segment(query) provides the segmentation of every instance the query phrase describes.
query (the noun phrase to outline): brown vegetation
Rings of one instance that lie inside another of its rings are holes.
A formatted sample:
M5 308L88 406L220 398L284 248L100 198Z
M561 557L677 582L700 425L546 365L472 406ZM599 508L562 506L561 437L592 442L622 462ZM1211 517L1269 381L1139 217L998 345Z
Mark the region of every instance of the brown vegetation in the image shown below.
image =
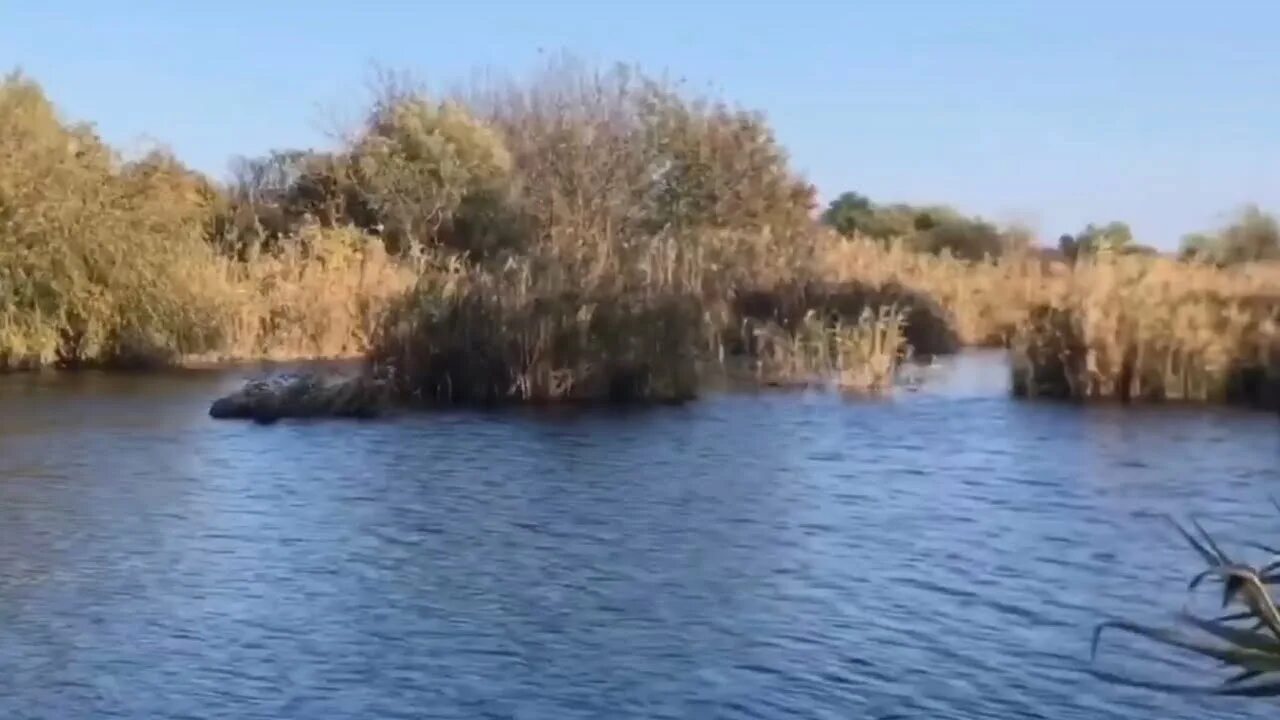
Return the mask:
M625 67L600 73L559 63L526 84L492 84L453 101L437 101L397 77L385 80L363 124L332 152L282 151L240 163L232 183L222 187L159 152L124 162L86 126L62 123L35 83L14 75L0 84L0 369L86 365L127 366L212 360L366 355L401 396L421 402L479 403L688 398L697 392L700 368L738 358L768 383L830 379L861 390L885 389L901 359L975 345L1012 346L1019 394L1081 398L1239 400L1276 405L1279 355L1280 270L1256 259L1274 240L1274 222L1256 212L1220 235L1221 263L1202 262L1205 252L1180 262L1137 251L1122 223L1086 228L1057 258L1032 246L1023 230L1002 229L943 207L878 206L848 193L815 219L814 189L790 169L786 154L759 115L686 97Z
M0 369L93 365L122 366L168 364L201 357L224 359L329 357L362 353L385 302L408 286L413 275L388 259L379 241L354 230L307 227L280 241L271 253L257 253L246 263L222 254L208 241L222 200L217 187L161 151L124 163L85 126L62 124L35 84L18 76L0 83Z
M1013 343L1016 393L1080 399L1228 401L1280 408L1280 267L1260 264L1224 269L1190 266L1165 259L1121 258L1079 266L1059 283L1046 285L1044 296L1032 306Z

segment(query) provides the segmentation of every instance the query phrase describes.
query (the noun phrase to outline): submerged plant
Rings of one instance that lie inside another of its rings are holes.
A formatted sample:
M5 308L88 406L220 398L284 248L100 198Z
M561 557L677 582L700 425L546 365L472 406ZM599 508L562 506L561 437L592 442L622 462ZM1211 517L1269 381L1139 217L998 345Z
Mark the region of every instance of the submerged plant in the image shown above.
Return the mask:
M1259 697L1280 696L1280 616L1271 587L1280 580L1280 559L1258 568L1237 560L1225 553L1204 528L1192 520L1198 538L1175 521L1169 520L1208 566L1191 579L1188 589L1194 590L1207 580L1217 578L1223 585L1222 610L1235 606L1239 610L1214 618L1203 618L1184 609L1176 617L1194 633L1125 621L1109 621L1097 626L1091 651L1095 658L1103 631L1112 629L1150 639L1167 647L1179 649L1219 661L1220 666L1236 671L1217 687L1185 687L1160 682L1144 681L1096 670L1092 673L1101 679L1130 686L1177 692L1199 692L1220 695ZM1248 544L1278 557L1280 551L1257 543Z

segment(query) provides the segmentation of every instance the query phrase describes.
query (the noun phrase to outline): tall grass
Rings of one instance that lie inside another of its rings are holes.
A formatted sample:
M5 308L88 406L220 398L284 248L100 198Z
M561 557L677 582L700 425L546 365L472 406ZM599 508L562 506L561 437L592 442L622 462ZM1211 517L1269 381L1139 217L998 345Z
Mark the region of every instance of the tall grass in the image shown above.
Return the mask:
M381 240L351 228L326 229L310 227L284 240L277 250L242 263L223 258L218 261L225 281L224 343L217 352L186 361L263 359L286 360L364 357L386 311L412 287L418 276L417 264L388 255Z
M752 367L758 379L768 384L820 384L833 380L839 389L860 392L883 392L893 386L897 364L911 352L904 333L905 316L898 308L887 306L875 313L869 306L851 323L839 316L829 317L810 309L794 328L786 328L774 322L758 325L747 318L747 333L752 346Z
M1255 265L1224 269L1191 266L1165 259L1108 258L1078 266L1062 283L1045 285L1044 295L1030 310L1013 341L1015 393L1081 399L1228 401L1280 408L1280 266Z
M967 344L1011 347L1017 393L1086 399L1241 401L1280 405L1280 269L1259 261L1222 268L1155 257L1090 255L1073 264L1053 261L1015 242L998 258L972 259L914 249L901 240L846 238L816 222L815 189L797 174L762 116L693 97L626 67L603 72L555 61L528 81L492 82L441 102L398 77L382 85L363 124L332 152L283 151L244 163L230 187L214 183L160 151L126 162L86 126L63 122L33 81L14 75L0 83L0 370L50 366L128 366L255 358L286 359L366 355L404 396L427 402L542 402L602 399L681 399L697 393L700 368L742 360L770 382L828 380L869 391L887 387L903 357L949 352Z
M1045 294L1046 288L1058 284L1071 270L1063 264L1047 262L1034 254L1018 252L983 260L966 260L943 254L922 253L909 249L904 243L842 238L831 233L820 238L817 247L818 257L817 270L824 279L836 282L858 282L871 287L901 287L917 295L930 298L945 311L945 321L961 346L1002 346L1008 344L1034 304Z
M979 262L910 252L892 243L827 238L820 246L820 270L826 278L883 288L894 282L913 292L936 299L944 319L964 345L1006 345L1012 350L1014 392L1019 395L1089 400L1235 402L1274 408L1280 407L1280 264L1261 262L1219 267L1148 256L1101 255L1068 265L1021 252Z

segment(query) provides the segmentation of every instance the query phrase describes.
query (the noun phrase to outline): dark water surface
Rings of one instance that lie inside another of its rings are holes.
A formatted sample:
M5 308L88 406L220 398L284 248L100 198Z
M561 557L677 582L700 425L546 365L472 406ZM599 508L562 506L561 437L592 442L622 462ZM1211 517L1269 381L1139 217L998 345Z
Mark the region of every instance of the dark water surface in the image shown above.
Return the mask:
M1181 604L1196 558L1152 513L1196 514L1229 541L1253 535L1280 542L1280 517L1266 499L1280 492L1280 424L1274 416L1229 410L1078 408L1008 400L999 358L973 356L937 373L923 391L862 403L804 394L722 395L682 408L649 411L417 415L379 423L287 422L267 427L208 420L208 402L237 378L213 374L145 377L0 378L0 717L7 718L797 718L1271 718L1276 706L1269 701L1190 698L1105 685L1085 673L1093 624L1110 615L1164 622ZM1106 643L1102 666L1170 681L1215 682L1203 665L1146 658L1141 644Z

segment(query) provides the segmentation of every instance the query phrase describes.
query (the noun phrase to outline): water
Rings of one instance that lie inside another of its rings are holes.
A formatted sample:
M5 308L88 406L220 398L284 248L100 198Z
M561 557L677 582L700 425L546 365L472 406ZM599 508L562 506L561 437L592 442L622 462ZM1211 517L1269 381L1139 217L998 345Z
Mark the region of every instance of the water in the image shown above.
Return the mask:
M1185 602L1183 587L1197 560L1152 513L1196 514L1229 541L1253 535L1280 541L1280 517L1266 498L1280 492L1280 425L1273 416L1229 410L1081 408L1010 401L1000 360L974 355L936 372L921 391L873 403L788 393L726 394L682 408L620 412L462 412L404 417L381 423L285 422L268 427L206 419L208 401L237 381L227 376L0 378L0 717L11 718L978 718L1260 718L1275 714L1271 701L1191 698L1107 685L1086 674L1092 626L1109 615L1163 622ZM1101 667L1171 681L1214 683L1204 664L1153 656L1118 638L1104 644Z

